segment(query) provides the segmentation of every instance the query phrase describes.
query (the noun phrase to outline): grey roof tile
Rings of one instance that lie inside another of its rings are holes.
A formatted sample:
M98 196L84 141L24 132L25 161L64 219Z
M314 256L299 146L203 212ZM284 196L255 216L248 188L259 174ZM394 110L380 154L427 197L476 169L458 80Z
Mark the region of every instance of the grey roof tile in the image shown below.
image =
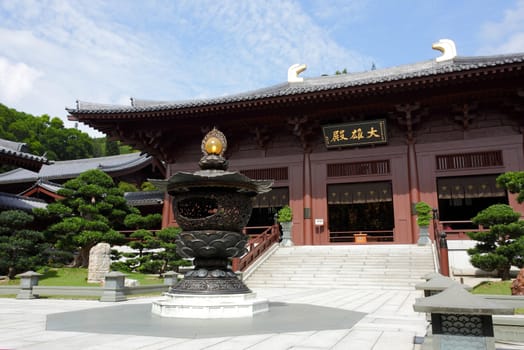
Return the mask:
M59 184L49 181L41 179L37 179L37 181L30 187L19 194L19 195L23 195L38 187L42 188L50 192L57 194L58 190L59 190L64 187L63 186Z
M30 211L34 208L44 208L48 205L46 202L40 199L16 195L0 192L0 209L5 210L13 210L17 209L19 210Z
M413 78L435 76L442 74L524 62L524 53L515 54L472 57L457 57L450 61L440 62L433 60L364 72L309 78L305 78L303 82L285 83L252 91L220 97L180 101L155 101L132 99L131 106L109 105L77 101L77 108L66 108L72 115L76 112L87 113L104 113L137 112L158 111L172 109L178 109L227 103L250 101L266 98L296 95L312 92L317 92L397 81Z
M110 175L116 172L145 167L152 162L152 157L146 154L135 153L113 156L72 160L62 161L57 161L51 164L43 165L38 173L24 169L17 169L4 173L0 174L0 185L15 183L35 182L39 179L52 180L68 179L73 178L88 170L97 169L104 171Z
M53 164L42 166L38 177L49 180L58 179L67 179L75 177L88 170L97 169L101 170L109 174L115 172L137 167L149 165L152 159L149 155L138 153L104 157L61 161L57 161Z
M22 183L27 182L33 182L37 181L39 177L37 172L36 172L22 168L18 168L7 172L0 173L0 184Z
M162 191L143 191L141 192L125 192L124 196L128 204L134 206L158 205L163 204L165 193Z
M26 161L33 163L44 164L48 164L51 162L44 157L35 155L28 153L27 144L23 143L16 142L3 139L0 139L0 155L17 158L21 160Z

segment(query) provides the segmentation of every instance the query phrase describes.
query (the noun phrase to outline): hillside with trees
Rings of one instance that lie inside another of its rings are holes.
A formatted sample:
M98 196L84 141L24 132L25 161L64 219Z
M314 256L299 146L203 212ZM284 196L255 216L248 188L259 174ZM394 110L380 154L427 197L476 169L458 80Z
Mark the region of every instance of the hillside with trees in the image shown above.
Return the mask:
M0 138L17 142L26 143L29 149L29 153L41 156L45 155L46 159L58 161L98 157L130 153L134 151L130 147L121 145L116 141L110 141L105 138L92 138L86 133L74 128L65 128L63 122L60 118L47 115L37 116L15 110L0 103Z

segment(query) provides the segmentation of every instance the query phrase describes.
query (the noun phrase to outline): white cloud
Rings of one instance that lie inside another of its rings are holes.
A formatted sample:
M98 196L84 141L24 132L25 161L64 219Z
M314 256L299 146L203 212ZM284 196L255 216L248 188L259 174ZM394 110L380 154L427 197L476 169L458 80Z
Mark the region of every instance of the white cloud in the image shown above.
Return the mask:
M23 63L12 63L4 57L0 57L0 101L4 101L8 104L17 102L23 96L31 92L35 81L42 75L39 71Z
M26 0L16 2L16 7L9 1L0 2L0 51L5 57L0 66L12 75L16 66L26 84L20 84L17 102L9 106L37 115L46 114L66 118L65 106L74 107L75 99L114 104L125 102L129 106L129 97L164 100L175 100L215 96L258 88L286 81L288 67L295 63L307 63L309 68L302 76L316 76L344 68L354 71L369 67L371 59L339 45L313 17L313 13L294 0L260 2L254 1L176 1L160 0L152 2L86 0L64 1ZM322 21L328 20L333 13L323 13ZM0 99L7 92L0 90Z
M482 29L481 34L484 44L480 50L480 54L496 54L505 53L524 52L524 0L517 0L514 7L508 9L504 12L504 16L502 20L497 22L490 22L485 24Z

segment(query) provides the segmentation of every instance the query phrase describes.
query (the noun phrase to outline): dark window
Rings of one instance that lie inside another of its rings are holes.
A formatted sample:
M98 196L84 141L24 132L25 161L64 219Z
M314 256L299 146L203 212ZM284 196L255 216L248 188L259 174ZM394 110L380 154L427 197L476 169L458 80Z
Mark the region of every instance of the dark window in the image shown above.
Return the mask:
M480 211L494 204L508 204L507 192L496 184L496 177L499 175L483 175L481 176L447 177L437 179L437 185L439 216L440 221L450 229L473 229L477 227L468 222L458 223L446 223L446 221L469 221Z

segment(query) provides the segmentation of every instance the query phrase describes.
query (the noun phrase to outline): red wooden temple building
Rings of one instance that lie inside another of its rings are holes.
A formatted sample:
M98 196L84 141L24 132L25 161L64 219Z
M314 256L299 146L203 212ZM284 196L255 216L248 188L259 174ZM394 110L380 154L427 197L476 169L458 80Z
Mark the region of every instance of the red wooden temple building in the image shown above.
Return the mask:
M230 167L256 179L274 179L274 191L256 198L250 226L271 225L277 209L289 203L293 210L293 242L299 245L337 244L353 242L355 233L367 233L369 242L416 243L419 235L413 210L415 202L424 201L436 208L450 236L472 228L469 221L477 212L494 203L507 203L523 213L523 207L517 203L514 196L497 187L495 180L500 173L524 170L523 141L524 119L524 53L479 57L455 57L453 44L445 41L436 46L443 54L435 59L406 65L357 73L309 78L298 76L304 67L295 64L288 72L288 81L276 86L223 97L176 102L159 102L134 99L129 107L78 102L76 108L68 109L70 119L82 122L167 163L167 178L178 171L197 170L202 136L215 126L227 136ZM174 225L170 202L165 200L163 226Z

